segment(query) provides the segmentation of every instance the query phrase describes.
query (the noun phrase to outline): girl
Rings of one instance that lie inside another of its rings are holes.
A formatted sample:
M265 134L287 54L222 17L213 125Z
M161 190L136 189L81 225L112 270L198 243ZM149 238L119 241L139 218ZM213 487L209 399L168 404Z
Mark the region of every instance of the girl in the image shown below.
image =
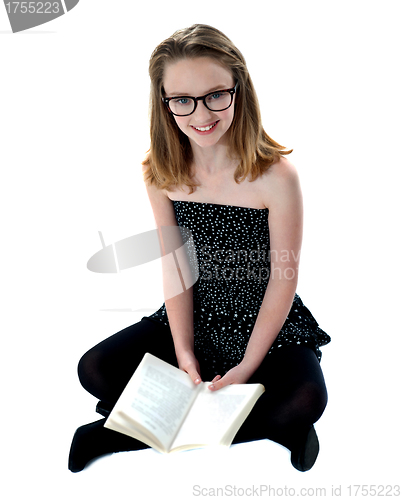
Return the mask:
M267 438L290 449L292 466L301 471L309 470L315 462L319 447L313 424L319 419L327 403L326 387L320 366L321 352L319 348L331 340L319 326L296 292L299 259L302 239L302 197L296 168L285 158L290 152L270 138L262 127L257 97L242 54L223 33L207 25L195 25L175 33L156 48L150 59L151 96L151 146L143 166L144 177L157 226L184 226L192 231L198 262L199 278L193 286L179 295L169 297L158 311L98 344L83 356L78 367L79 378L84 388L100 400L96 410L106 418L146 351L186 371L196 384L203 380L211 380L210 390L216 391L229 384L260 382L266 389L235 437L235 443ZM81 471L90 460L107 453L145 448L143 443L105 428L103 419L77 429L70 450L69 467L72 472Z

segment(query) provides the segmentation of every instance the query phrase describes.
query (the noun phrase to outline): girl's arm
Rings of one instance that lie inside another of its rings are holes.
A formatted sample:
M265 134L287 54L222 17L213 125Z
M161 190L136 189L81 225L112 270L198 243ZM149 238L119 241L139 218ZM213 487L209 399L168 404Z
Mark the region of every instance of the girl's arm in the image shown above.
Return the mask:
M269 219L271 262L271 272L267 288L243 359L240 364L231 370L223 378L216 377L210 390L215 390L234 383L245 383L258 368L275 340L291 308L297 287L299 260L302 242L303 208L302 197L298 174L294 166L288 160L284 159L272 166L266 178L266 205L269 209Z
M188 373L195 383L201 382L199 365L194 354L193 304L193 291L192 287L187 289L178 295L172 296L169 276L172 272L177 274L179 270L174 266L169 267L169 263L163 265L163 277L165 296L165 303L179 368ZM162 253L166 246L171 248L172 242L166 242L163 238L164 232L162 228L166 226L177 227L177 223L172 202L168 197L164 191L152 186L146 186L148 195L152 208L161 241ZM172 276L171 279L176 280L178 276Z

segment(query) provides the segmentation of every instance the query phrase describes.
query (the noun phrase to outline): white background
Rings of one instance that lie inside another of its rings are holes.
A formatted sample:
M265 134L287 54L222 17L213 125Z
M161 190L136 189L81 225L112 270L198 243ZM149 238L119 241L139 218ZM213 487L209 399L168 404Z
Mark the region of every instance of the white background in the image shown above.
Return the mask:
M156 3L121 0L82 0L71 12L47 24L13 35L4 8L0 7L1 312L1 449L4 498L72 499L141 498L194 498L194 485L207 488L274 486L280 488L326 488L326 497L339 485L345 498L348 484L394 485L400 481L400 365L401 329L398 311L400 272L400 200L401 140L400 1L256 1L207 3L176 1ZM86 269L87 260L101 248L100 230L107 244L155 227L142 182L140 163L148 147L148 59L155 46L174 31L197 22L211 24L226 33L243 52L259 96L265 130L276 140L295 151L290 158L299 170L305 203L305 232L298 292L333 342L323 349L322 366L329 390L329 406L316 426L322 448L314 469L302 475L291 467L287 450L269 441L237 446L217 455L205 450L162 457L151 450L118 454L100 459L78 475L67 470L68 447L76 427L99 418L94 412L96 400L81 388L75 371L80 356L93 345L155 310L164 302L155 266L151 264L119 274L95 274ZM127 309L133 312L110 312L102 309Z

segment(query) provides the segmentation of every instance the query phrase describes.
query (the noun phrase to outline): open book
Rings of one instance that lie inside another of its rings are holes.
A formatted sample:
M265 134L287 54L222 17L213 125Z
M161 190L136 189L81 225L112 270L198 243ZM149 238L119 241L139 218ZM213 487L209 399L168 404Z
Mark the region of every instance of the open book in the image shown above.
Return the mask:
M230 445L238 430L265 389L262 384L233 384L216 391L208 390L208 381L195 385L188 374L150 354L146 353L143 359L121 395L106 422L105 427L136 438L162 453L169 453L173 451L193 449L211 445Z

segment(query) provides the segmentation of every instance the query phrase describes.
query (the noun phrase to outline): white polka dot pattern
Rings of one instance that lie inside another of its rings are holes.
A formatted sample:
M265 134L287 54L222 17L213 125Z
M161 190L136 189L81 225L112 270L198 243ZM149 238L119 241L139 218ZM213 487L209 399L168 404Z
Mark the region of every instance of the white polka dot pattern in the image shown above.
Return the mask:
M263 299L270 276L268 209L258 209L236 206L184 201L173 201L177 221L178 225L190 229L193 236L198 261L199 277L193 288L194 306L194 330L196 354L221 371L229 369L239 363L243 356ZM320 347L330 342L330 337L321 329L309 310L304 305L299 296L295 295L291 310L269 352L286 345L295 343L307 345L314 349L319 360L321 359ZM149 318L169 325L165 304Z

